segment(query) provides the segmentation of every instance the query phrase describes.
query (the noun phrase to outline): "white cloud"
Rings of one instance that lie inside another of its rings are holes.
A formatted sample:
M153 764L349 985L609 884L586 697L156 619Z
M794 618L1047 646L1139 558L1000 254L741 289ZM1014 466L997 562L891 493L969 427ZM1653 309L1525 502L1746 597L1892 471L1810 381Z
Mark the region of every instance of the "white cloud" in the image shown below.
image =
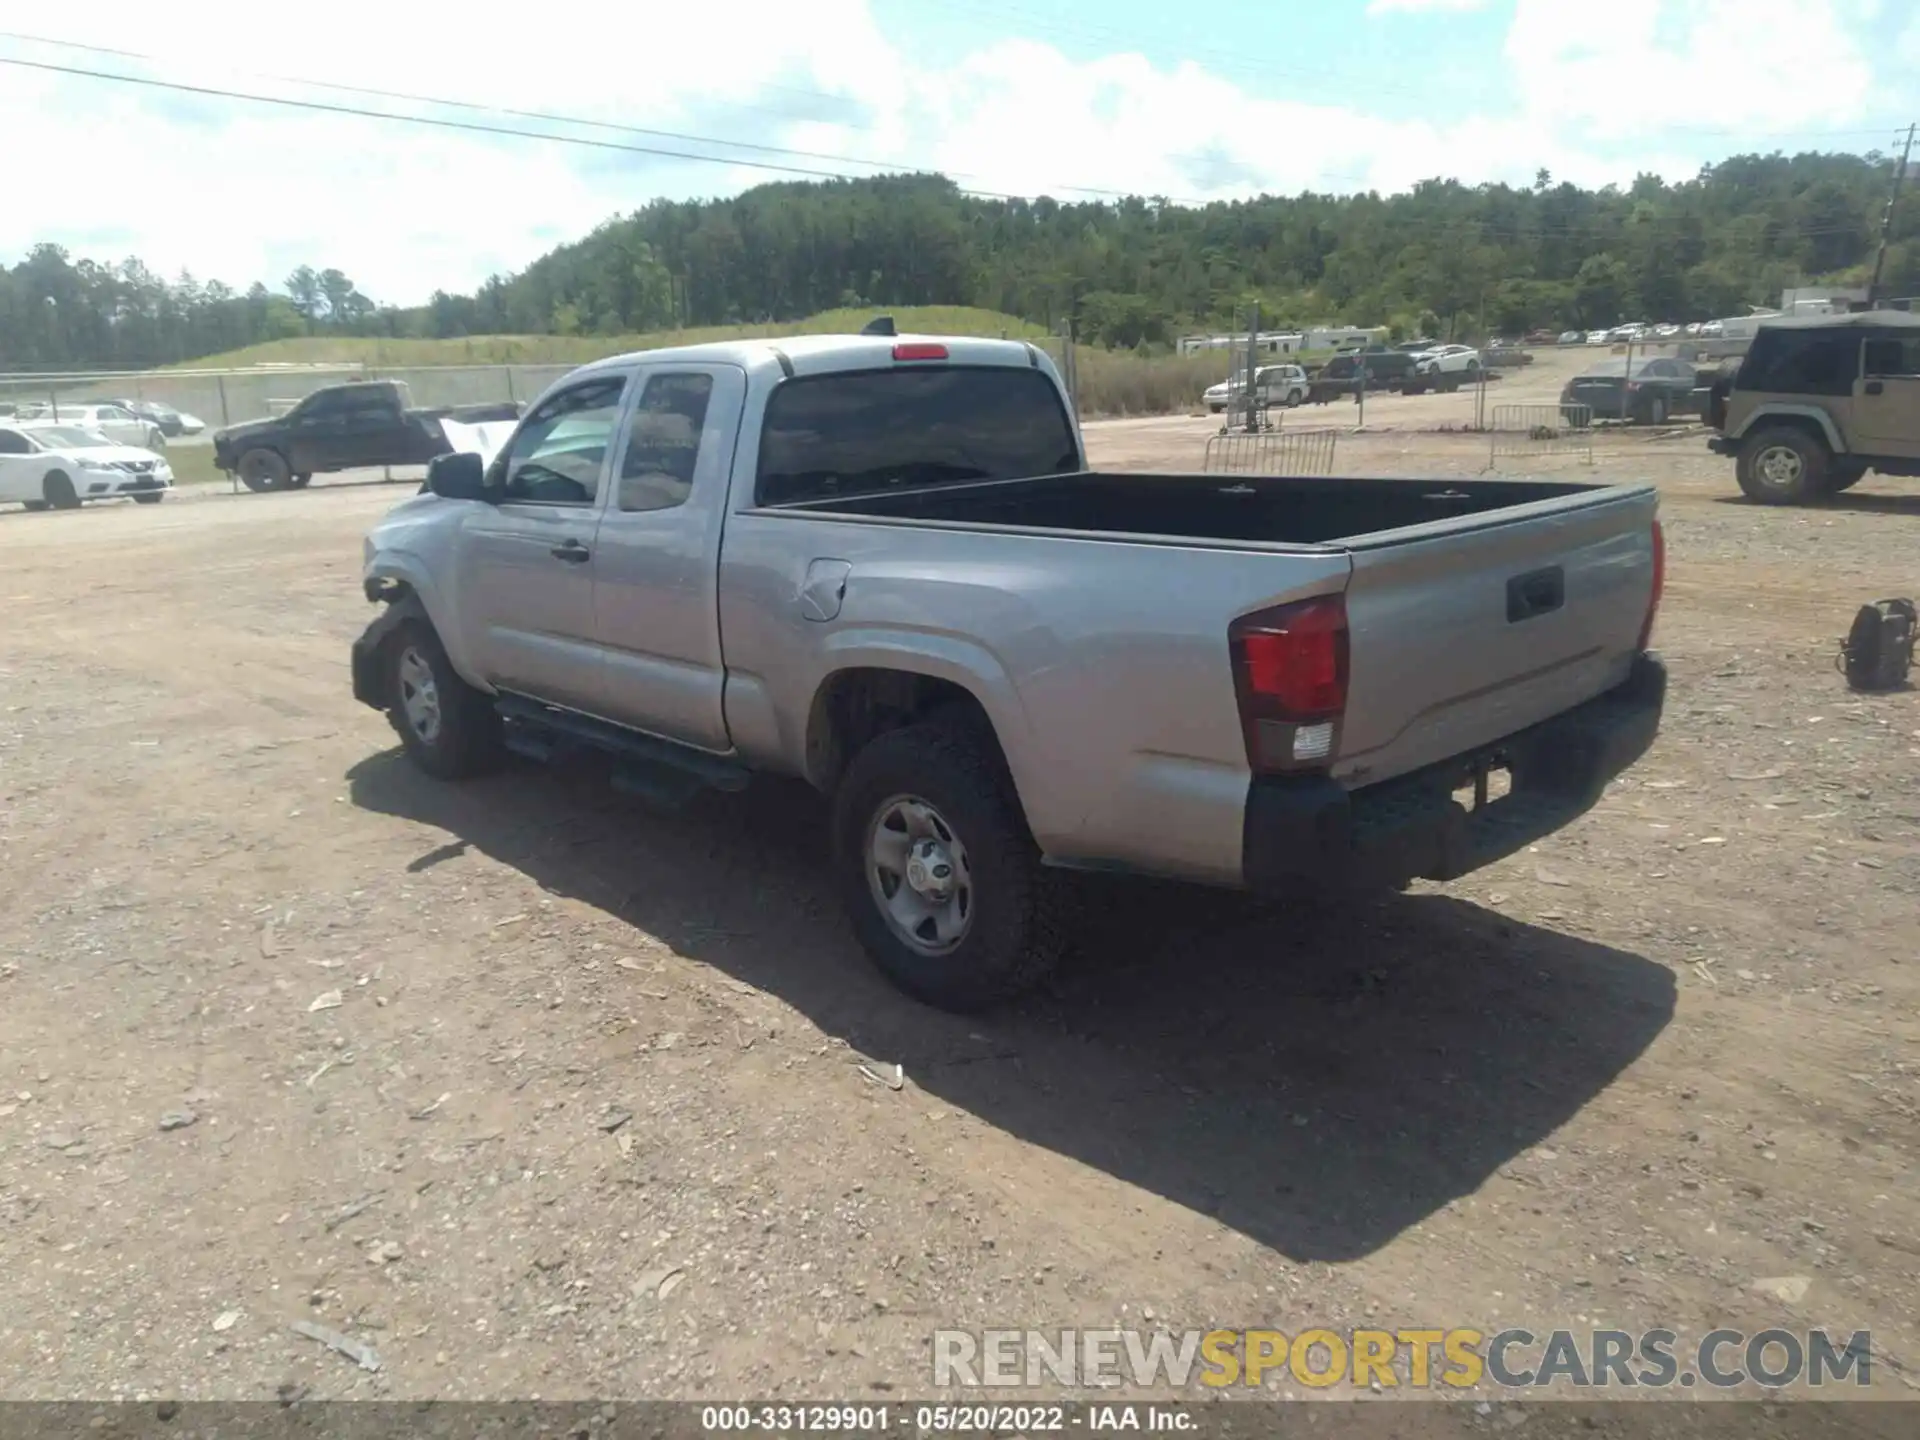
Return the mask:
M1474 11L1485 8L1489 0L1368 0L1366 11L1367 16L1378 16L1393 13L1423 13L1444 12L1457 13Z
M1696 0L1678 5L1662 0L1610 0L1601 24L1571 24L1563 0L1519 0L1504 48L1525 110L1543 124L1574 130L1598 141L1656 133L1664 117L1675 128L1704 123L1725 128L1725 147L1769 148L1763 137L1806 125L1830 127L1865 115L1873 90L1873 68L1862 46L1854 7L1841 0ZM1698 96L1711 100L1695 114Z
M340 105L404 110L506 129L556 130L609 143L728 155L728 163L706 164L181 94L0 66L0 133L33 137L34 164L60 180L35 189L36 204L0 206L0 261L50 237L93 259L137 255L159 270L276 286L299 263L340 266L377 300L412 304L435 289L466 290L655 197L725 194L781 175L737 163L748 158L803 168L872 174L868 164L708 148L682 141L418 105L261 78L260 71L467 102L945 171L973 189L1021 194L1111 191L1189 199L1265 191L1399 189L1430 176L1530 182L1537 167L1585 185L1628 180L1635 169L1689 175L1707 153L1752 146L1748 133L1846 122L1871 106L1873 72L1854 34L1864 0L1613 0L1603 25L1569 25L1561 0L1518 0L1503 52L1518 104L1495 110L1493 75L1460 94L1489 97L1480 114L1454 102L1418 119L1384 119L1358 99L1340 107L1259 94L1198 64L1156 65L1137 53L1077 60L1035 40L1005 39L936 57L903 54L876 26L865 0L732 0L720 25L701 7L646 5L556 12L554 25L500 30L468 20L443 25L429 6L336 0L287 47L265 40L254 4L176 0L162 28L130 0L97 0L80 19L35 18L58 38L90 43L104 36L165 56L154 64L0 40L0 55ZM1685 137L1703 93L1725 137Z

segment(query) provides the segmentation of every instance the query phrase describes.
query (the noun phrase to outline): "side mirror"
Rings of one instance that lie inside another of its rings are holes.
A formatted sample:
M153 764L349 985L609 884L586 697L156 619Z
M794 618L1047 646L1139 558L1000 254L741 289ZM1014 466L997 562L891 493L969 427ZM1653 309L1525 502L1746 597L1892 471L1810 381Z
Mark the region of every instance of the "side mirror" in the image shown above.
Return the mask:
M479 454L471 452L456 452L436 456L428 463L427 488L434 494L443 498L489 502L493 499L486 484L484 461Z

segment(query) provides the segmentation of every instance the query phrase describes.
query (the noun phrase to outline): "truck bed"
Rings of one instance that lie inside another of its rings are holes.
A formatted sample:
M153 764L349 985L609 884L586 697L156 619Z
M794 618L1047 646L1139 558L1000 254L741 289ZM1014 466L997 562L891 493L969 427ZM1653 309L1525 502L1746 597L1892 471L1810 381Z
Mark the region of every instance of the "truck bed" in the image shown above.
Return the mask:
M1581 482L1372 478L1308 478L1083 472L1030 479L885 491L813 501L780 508L919 521L1266 544L1319 545L1550 500L1600 492L1607 487Z

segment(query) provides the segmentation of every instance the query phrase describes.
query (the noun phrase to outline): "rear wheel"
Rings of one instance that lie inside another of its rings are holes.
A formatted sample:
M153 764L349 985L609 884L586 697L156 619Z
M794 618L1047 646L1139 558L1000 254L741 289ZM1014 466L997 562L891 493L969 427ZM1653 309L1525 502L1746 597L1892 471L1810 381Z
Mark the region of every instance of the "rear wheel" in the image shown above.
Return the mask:
M850 920L868 956L896 985L922 1001L947 1010L972 1011L1013 997L1035 985L1055 964L1065 944L1056 881L1045 873L1005 769L989 738L958 722L931 722L883 734L855 756L836 793L833 818L835 866Z
M1802 429L1770 425L1747 437L1736 460L1736 477L1743 491L1752 499L1765 504L1807 504L1825 493L1831 457L1823 443Z
M250 491L261 493L289 488L292 477L286 461L278 452L263 447L246 451L239 459L238 476Z
M430 775L446 781L467 778L498 767L505 754L501 721L489 697L466 683L454 669L432 626L421 619L402 627L387 643L389 717L411 759Z
M43 481L43 492L46 505L54 509L65 510L78 508L81 502L71 479L64 472L54 471L46 475Z

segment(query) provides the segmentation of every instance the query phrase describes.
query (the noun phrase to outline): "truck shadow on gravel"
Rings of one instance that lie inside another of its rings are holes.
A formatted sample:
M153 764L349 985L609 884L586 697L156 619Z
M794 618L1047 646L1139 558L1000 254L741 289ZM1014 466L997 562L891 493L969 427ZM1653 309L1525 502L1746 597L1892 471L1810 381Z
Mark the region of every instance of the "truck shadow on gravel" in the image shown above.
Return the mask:
M1920 493L1860 493L1848 491L1836 495L1823 497L1815 505L1803 508L1829 512L1845 512L1920 517ZM1717 503L1757 510L1769 508L1743 495L1715 496Z
M913 1086L1006 1132L1210 1216L1297 1261L1355 1259L1384 1245L1562 1126L1648 1047L1674 1014L1675 987L1667 969L1636 955L1508 919L1468 902L1428 893L1289 909L1183 887L1092 880L1076 885L1077 951L1043 994L987 1017L948 1017L902 997L869 966L837 909L825 867L823 802L803 787L770 782L661 816L613 793L591 773L517 772L458 787L429 781L394 751L360 762L347 775L355 805L436 829L408 870L460 863L474 850L521 871L550 892L592 904L725 974L776 996L865 1055L903 1065Z

